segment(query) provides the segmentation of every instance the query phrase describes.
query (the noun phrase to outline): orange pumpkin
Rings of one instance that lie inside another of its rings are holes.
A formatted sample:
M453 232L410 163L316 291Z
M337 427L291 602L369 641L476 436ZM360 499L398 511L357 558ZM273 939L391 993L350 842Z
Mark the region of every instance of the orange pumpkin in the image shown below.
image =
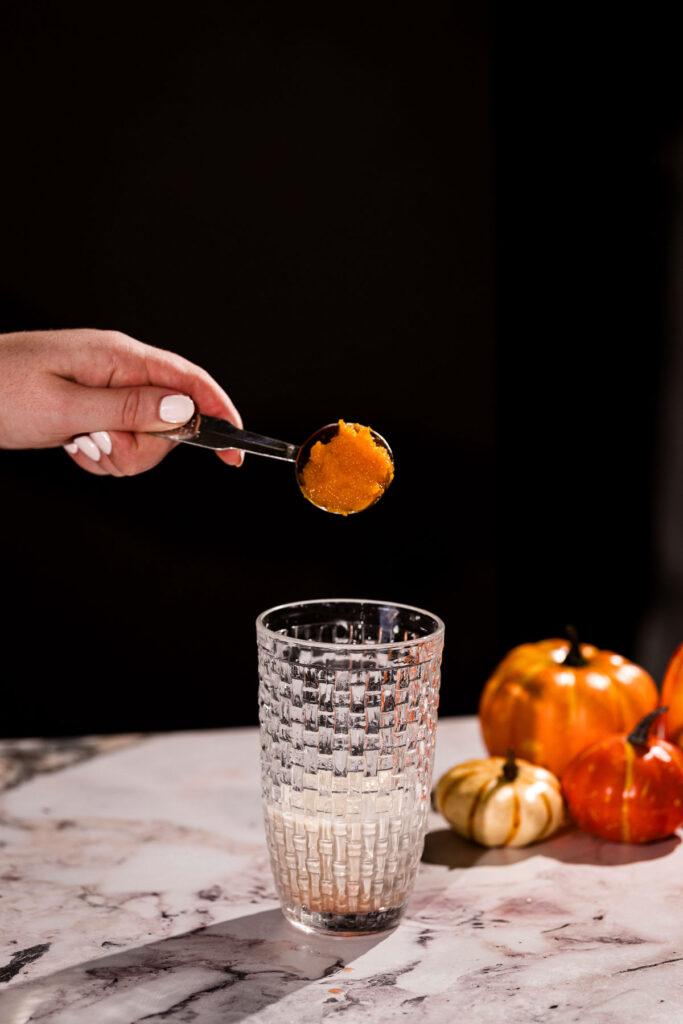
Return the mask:
M677 648L669 661L663 678L661 700L663 705L667 705L667 711L663 718L663 734L667 740L678 745L679 747L683 746L683 642Z
M503 756L513 748L521 758L542 766L559 776L574 756L587 746L608 735L630 729L658 703L658 691L653 679L646 671L617 654L579 642L572 630L570 639L549 639L516 647L502 660L485 685L479 705L479 716L483 739L489 754Z
M609 840L633 843L640 843L668 837L683 824L683 751L664 739L652 738L648 735L653 720L666 709L660 708L647 715L630 734L615 735L602 740L580 753L568 767L562 777L562 785L569 809L577 824L586 832Z

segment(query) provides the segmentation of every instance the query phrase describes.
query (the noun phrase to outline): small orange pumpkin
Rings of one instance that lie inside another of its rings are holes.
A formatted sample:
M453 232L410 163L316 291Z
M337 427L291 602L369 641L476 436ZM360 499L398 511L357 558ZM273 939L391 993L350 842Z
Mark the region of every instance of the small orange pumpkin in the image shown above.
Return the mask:
M663 734L667 740L681 747L683 746L683 643L681 643L674 652L668 664L663 678L661 700L663 705L667 706L667 711L663 718Z
M631 733L607 737L580 753L568 767L562 777L562 786L569 809L578 826L590 834L614 841L640 843L668 837L683 824L683 752L668 741L649 736L649 731L655 718L664 712L666 708L658 708L646 716Z
M658 703L658 691L653 679L646 671L617 654L580 643L573 630L568 629L569 639L549 639L516 647L502 660L485 685L479 705L479 716L483 739L490 755L504 756L512 748L522 758L547 768L559 777L573 757L587 746L606 736L630 729Z

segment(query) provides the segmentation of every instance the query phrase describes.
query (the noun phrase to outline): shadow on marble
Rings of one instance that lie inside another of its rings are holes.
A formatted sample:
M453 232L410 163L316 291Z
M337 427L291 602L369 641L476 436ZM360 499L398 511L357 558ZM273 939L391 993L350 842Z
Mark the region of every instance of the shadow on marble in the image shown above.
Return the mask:
M562 831L548 840L522 848L503 847L499 848L486 848L464 839L451 829L442 829L428 832L422 859L424 863L441 865L453 869L480 866L501 866L518 863L530 857L541 856L572 864L585 864L605 866L617 866L642 861L648 861L670 856L682 840L676 835L664 840L640 845L611 842L587 835L574 827Z
M42 1024L92 1024L92 1020L141 1021L151 1022L201 1020L202 1024L222 1024L240 1021L264 1009L313 982L343 972L349 962L358 959L393 933L387 932L374 936L344 937L309 935L290 925L277 908L242 917L86 962L31 982L15 984L0 993L0 1020L7 1022L40 1020Z

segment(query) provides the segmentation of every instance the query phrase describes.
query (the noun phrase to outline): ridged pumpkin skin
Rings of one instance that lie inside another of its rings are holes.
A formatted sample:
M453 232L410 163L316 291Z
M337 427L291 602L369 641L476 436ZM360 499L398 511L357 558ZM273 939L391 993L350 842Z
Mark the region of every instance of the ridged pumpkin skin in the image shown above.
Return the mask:
M670 660L665 671L662 686L661 703L669 709L663 717L663 734L667 740L683 748L683 642L677 648Z
M433 795L434 807L445 817L457 833L486 847L509 846L525 846L550 836L564 820L564 804L559 781L552 773L519 759L513 759L517 777L509 781L503 771L510 764L510 758L494 757L472 760L453 767L439 779Z
M683 751L664 739L649 738L643 743L633 744L626 733L604 739L580 753L569 766L562 777L562 785L572 817L583 831L609 840L630 843L641 843L668 837L683 824Z
M560 776L571 760L584 748L609 735L630 730L658 704L658 691L653 679L645 670L613 652L600 650L589 644L576 644L576 650L587 664L576 667L564 663L573 645L566 639L549 639L517 646L503 659L485 685L479 705L479 717L484 742L490 754L503 756L511 748L523 758L546 768Z

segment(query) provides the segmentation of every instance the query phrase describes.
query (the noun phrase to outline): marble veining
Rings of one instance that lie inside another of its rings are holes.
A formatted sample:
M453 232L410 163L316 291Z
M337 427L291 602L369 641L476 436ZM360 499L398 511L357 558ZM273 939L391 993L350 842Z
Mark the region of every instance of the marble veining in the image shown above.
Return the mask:
M0 1024L133 1024L138 1021L214 1024L251 1020L268 1024L406 1019L417 1012L425 1023L469 1020L483 1024L580 1021L595 1024L679 1021L683 981L683 851L679 836L642 847L606 843L569 828L545 842L525 849L486 850L461 840L432 812L423 857L405 918L392 933L348 939L307 935L285 921L279 909L266 851L259 793L257 730L240 730L0 744L0 771L5 789L0 798ZM450 719L437 726L436 772L483 752L475 719Z
M62 738L38 740L32 739L19 739L0 743L0 792L30 780L34 775L56 771L106 752L118 750L138 741L143 737L134 735Z

